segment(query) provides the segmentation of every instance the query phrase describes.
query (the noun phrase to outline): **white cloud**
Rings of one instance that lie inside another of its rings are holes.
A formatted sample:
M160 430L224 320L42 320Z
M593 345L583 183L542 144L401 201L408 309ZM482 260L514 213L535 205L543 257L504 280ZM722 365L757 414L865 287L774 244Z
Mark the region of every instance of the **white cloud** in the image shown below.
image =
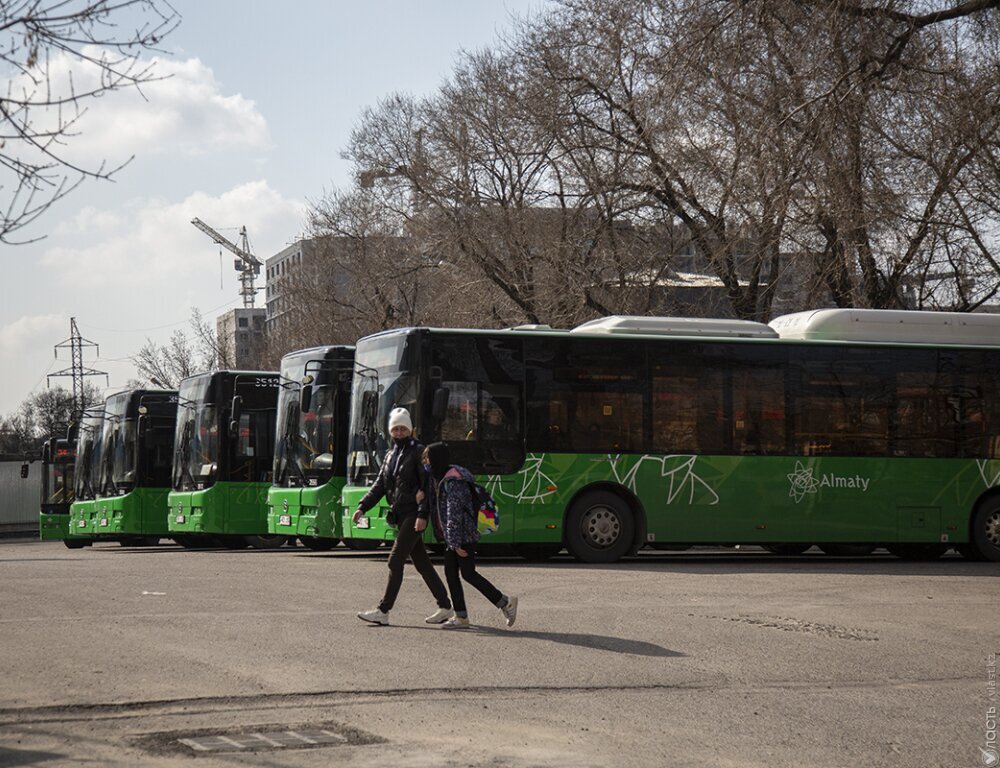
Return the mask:
M199 295L205 286L219 290L219 247L189 223L197 216L235 243L240 236L233 228L246 225L254 253L262 261L282 248L302 230L305 213L304 203L283 197L263 180L242 184L217 197L199 191L176 203L159 200L136 200L112 212L86 208L59 229L61 244L48 247L43 252L42 261L56 279L77 290L101 289L149 296L151 308L170 296ZM222 259L224 288L236 295L237 288L232 255L226 250ZM154 325L146 321L138 325Z
M58 314L46 314L21 317L15 321L0 327L0 353L9 354L25 350L32 350L41 345L51 344L53 338L57 337L60 330L69 336L69 327L66 318Z
M212 152L267 148L270 142L266 121L253 102L239 94L225 95L210 68L195 57L183 60L156 57L139 62L138 69L149 65L158 79L143 86L141 90L128 88L80 103L86 110L75 124L61 151L63 157L93 171L105 159L110 169L134 155L177 154L196 156ZM64 54L51 60L49 77L55 94L67 92L72 71L72 86L77 94L98 87L100 74L96 67L82 65ZM57 112L34 113L35 127L51 127L57 118ZM15 90L28 84L22 78L13 84Z

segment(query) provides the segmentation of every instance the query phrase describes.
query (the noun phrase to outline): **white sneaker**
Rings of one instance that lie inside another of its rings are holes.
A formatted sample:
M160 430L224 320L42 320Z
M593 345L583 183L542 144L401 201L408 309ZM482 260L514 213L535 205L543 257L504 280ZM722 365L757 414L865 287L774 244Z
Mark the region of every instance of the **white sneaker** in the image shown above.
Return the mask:
M429 624L442 624L454 615L453 609L439 608L436 612L425 618L425 622Z
M443 629L461 629L470 627L470 620L466 617L453 616L441 625Z
M511 627L515 622L517 614L518 599L515 595L508 598L508 602L501 610L506 620L506 626Z
M387 612L383 612L377 607L367 611L360 612L356 615L361 620L375 624L382 625L389 625L389 616Z

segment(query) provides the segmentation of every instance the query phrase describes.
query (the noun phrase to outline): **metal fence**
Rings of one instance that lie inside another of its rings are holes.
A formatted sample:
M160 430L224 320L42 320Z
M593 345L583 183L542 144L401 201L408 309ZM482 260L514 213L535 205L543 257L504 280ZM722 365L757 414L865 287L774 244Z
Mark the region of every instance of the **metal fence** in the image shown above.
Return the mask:
M39 524L39 512L42 477L42 464L38 460L29 465L29 476L25 479L20 477L22 461L0 461L0 533L19 532L37 532Z

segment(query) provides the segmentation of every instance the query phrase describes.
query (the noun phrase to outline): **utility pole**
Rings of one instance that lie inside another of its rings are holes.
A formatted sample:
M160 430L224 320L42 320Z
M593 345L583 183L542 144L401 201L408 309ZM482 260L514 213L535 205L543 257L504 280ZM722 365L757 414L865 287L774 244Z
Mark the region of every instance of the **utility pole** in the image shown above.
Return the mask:
M84 377L104 375L107 385L108 379L107 373L90 368L85 368L83 364L83 347L93 347L99 356L99 346L95 343L81 337L75 319L71 317L71 334L70 338L54 346L56 360L59 356L59 350L67 348L71 349L71 367L48 375L47 381L54 377L72 376L73 398L73 408L71 423L79 423L84 409Z

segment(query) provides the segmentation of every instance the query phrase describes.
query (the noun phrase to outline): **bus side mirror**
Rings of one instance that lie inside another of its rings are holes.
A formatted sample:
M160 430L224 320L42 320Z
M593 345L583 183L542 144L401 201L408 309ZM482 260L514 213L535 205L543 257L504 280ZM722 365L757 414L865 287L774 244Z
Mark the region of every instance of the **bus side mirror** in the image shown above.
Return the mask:
M435 422L442 422L447 414L447 409L450 393L449 389L441 387L435 390L433 402L432 415Z
M313 390L313 384L306 384L302 386L300 394L300 412L304 414L308 412L310 408Z
M242 413L242 407L243 401L241 396L237 395L232 398L231 409L230 432L231 437L238 437L239 424Z
M20 471L20 478L25 479L29 477L29 466L28 462L24 462L21 466Z

